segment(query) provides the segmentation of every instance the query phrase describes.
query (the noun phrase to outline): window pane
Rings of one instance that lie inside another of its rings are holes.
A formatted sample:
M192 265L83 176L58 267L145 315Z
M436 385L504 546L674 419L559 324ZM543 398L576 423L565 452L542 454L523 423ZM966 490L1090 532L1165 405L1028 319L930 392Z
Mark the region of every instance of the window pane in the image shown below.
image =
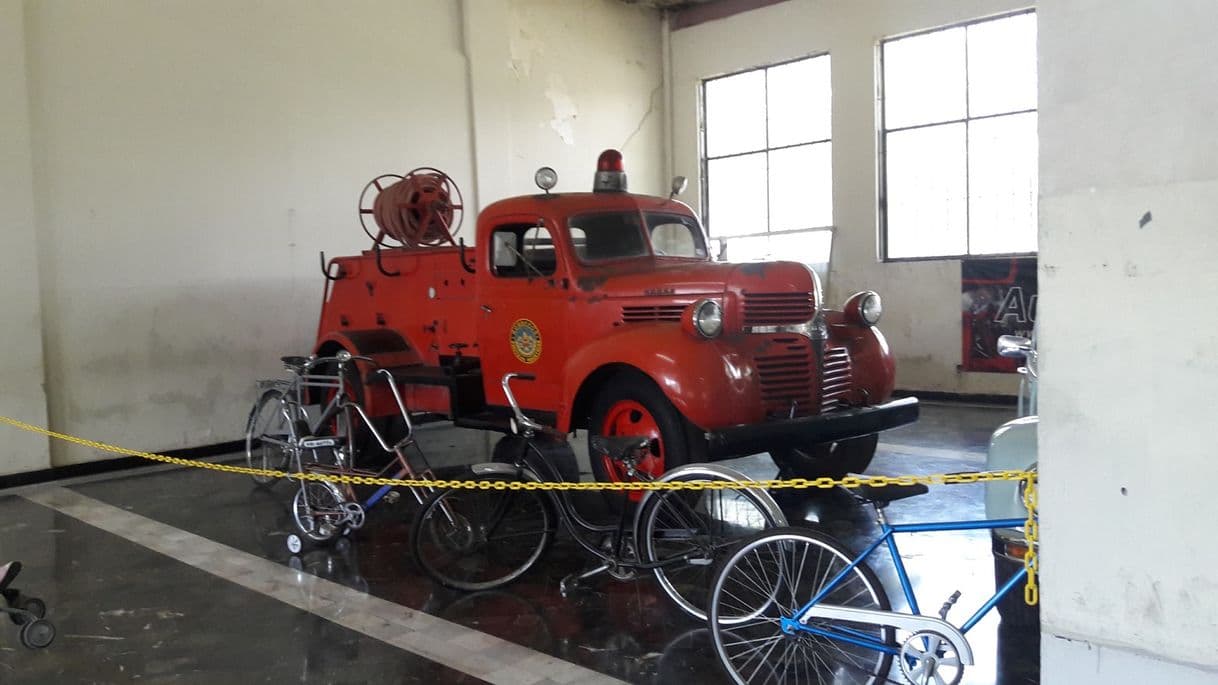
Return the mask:
M706 155L710 157L764 149L766 132L765 115L765 70L757 70L746 73L705 81Z
M830 226L833 220L832 201L831 142L772 151L769 156L769 171L770 230L777 231Z
M981 116L1037 108L1037 62L1036 47L1037 33L1036 14L1029 13L968 26L968 87L970 116Z
M965 63L965 29L961 27L885 42L883 46L884 125L886 129L961 119L966 115Z
M767 70L766 92L768 100L769 147L777 147L831 138L830 118L831 112L830 61L828 54L773 67Z
M818 230L814 231L772 235L770 241L771 258L804 263L811 267L818 275L823 287L827 287L833 234L832 230Z
M761 233L767 231L766 184L766 153L753 154L708 161L708 192L707 227L711 234L717 236L728 236Z
M958 123L891 133L886 135L887 247L887 257L894 258L958 255L967 252L965 123Z
M1037 247L1037 118L1035 112L980 120L971 123L969 133L969 197L970 253L985 254L1035 251Z
M761 261L767 259L769 254L769 235L745 238L732 238L727 241L727 257L729 261L737 262L750 261Z

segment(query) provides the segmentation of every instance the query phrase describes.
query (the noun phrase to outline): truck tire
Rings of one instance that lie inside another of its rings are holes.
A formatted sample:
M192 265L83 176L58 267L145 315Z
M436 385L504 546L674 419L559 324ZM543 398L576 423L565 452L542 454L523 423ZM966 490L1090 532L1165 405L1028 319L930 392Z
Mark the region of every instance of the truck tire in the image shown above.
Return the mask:
M591 441L595 435L618 436L646 436L652 438L651 455L640 462L638 469L656 477L671 469L700 459L701 452L695 435L684 418L653 381L642 373L631 372L619 374L610 379L595 397L592 405L588 429L589 451L593 472L599 482L617 482L629 479L621 468L606 457L602 458L591 449ZM636 502L641 499L642 491L630 492L630 500Z
M782 476L802 478L814 478L827 477L838 479L850 473L864 473L873 459L878 443L878 433L857 438L796 448L777 448L771 451L771 456L778 467Z

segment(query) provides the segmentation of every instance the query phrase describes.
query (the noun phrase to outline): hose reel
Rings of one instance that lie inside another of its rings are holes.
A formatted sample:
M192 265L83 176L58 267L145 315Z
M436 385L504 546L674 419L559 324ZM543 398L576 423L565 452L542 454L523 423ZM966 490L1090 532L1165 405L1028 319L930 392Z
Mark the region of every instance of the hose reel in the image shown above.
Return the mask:
M389 241L411 248L440 246L446 244L457 245L455 238L461 227L464 217L462 196L459 188L447 174L432 167L419 167L404 175L385 174L375 178L367 184L361 193L359 203L359 217L363 230L374 241L374 247L393 247ZM375 233L366 221L370 214L377 227Z

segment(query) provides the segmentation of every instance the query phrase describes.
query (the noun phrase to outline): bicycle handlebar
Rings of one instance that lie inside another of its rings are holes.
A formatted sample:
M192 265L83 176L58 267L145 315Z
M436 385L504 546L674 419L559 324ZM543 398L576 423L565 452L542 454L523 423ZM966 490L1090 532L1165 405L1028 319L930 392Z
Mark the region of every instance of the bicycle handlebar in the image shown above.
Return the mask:
M554 428L533 420L526 416L521 409L510 387L510 382L514 379L529 381L537 380L535 374L509 372L502 377L501 384L508 402L512 409L517 427L513 432L538 432L551 437L565 439L565 436Z

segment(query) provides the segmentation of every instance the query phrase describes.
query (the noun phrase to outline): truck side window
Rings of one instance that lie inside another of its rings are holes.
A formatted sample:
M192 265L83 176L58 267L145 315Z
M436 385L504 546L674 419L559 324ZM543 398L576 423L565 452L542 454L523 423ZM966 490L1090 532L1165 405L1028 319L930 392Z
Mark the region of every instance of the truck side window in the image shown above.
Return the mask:
M509 278L527 278L552 275L556 269L557 259L551 235L547 228L534 224L510 224L495 228L491 236L492 264L494 276Z

